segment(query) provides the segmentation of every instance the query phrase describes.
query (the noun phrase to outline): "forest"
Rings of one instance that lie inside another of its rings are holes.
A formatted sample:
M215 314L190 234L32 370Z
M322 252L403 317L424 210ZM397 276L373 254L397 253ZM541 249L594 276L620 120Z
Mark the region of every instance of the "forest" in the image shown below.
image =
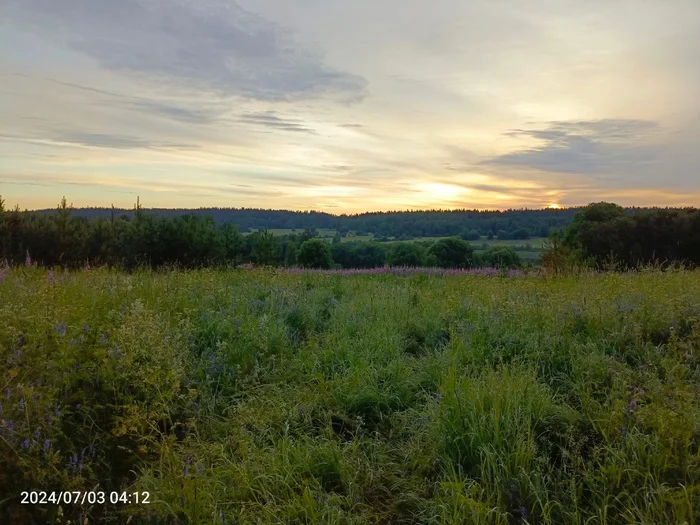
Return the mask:
M502 212L449 211L378 213L336 217L328 214L256 210L221 210L217 213L201 210L180 213L176 210L145 210L138 204L128 213L123 210L75 210L64 198L52 213L7 210L0 198L0 259L12 264L21 264L29 260L45 266L83 266L87 264L125 268L175 266L186 268L209 266L252 264L264 266L301 266L319 268L372 268L385 266L494 267L518 267L523 263L512 246L494 244L479 246L480 240L506 241L516 239L528 240L531 235L549 236L543 263L558 267L573 262L598 268L611 267L631 268L650 263L697 265L700 260L700 214L697 209L625 209L612 203L595 203L581 208L565 210L514 210ZM320 239L317 228L334 228L333 239ZM266 227L291 227L284 235L273 235ZM351 232L357 236L372 234L370 240L354 241L346 236ZM229 218L240 219L240 223L227 222Z

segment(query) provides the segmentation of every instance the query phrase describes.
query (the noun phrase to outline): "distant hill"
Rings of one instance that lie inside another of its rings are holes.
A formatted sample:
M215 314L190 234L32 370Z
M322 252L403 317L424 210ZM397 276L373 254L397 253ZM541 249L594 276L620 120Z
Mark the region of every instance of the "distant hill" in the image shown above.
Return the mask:
M459 235L472 231L485 236L491 232L495 237L502 231L532 237L544 237L553 229L559 229L569 224L578 208L533 210L527 209L499 211L461 210L396 211L335 215L323 212L311 211L272 210L248 208L214 208L182 209L144 208L143 212L160 217L173 217L186 215L207 216L212 218L217 225L229 223L237 225L243 232L258 229L330 229L372 233L379 237L421 237ZM113 214L118 217L124 216L132 218L134 209L88 208L75 208L72 215L89 219L108 218ZM55 214L55 208L30 212L42 215ZM647 208L629 208L626 212L634 214Z

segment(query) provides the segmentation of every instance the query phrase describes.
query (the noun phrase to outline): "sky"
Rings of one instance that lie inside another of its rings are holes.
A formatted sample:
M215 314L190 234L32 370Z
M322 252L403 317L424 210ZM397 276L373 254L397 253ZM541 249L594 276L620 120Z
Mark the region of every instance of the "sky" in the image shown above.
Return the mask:
M289 0L0 0L0 193L8 206L32 209L54 207L64 194L75 206L133 207L138 196L144 208L250 207L352 213L381 210L476 208L497 209L582 205L603 200L630 206L698 206L700 197L700 1L691 0Z

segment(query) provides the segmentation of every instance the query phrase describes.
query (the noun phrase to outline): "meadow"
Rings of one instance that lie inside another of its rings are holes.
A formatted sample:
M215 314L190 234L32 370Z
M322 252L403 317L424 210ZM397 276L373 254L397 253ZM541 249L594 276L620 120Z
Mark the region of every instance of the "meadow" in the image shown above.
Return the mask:
M301 271L259 269L121 272L104 269L54 272L31 266L0 270L0 523L181 523L214 524L282 523L331 524L694 524L700 516L700 271L560 274L462 271ZM20 505L21 490L89 490L149 492L151 504Z

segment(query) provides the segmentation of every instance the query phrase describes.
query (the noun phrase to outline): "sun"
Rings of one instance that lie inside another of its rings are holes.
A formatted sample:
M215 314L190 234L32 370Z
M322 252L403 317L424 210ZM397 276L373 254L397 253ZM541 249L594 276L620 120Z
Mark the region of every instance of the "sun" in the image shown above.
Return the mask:
M549 204L548 206L547 204L547 209L563 209L563 207L558 204Z

